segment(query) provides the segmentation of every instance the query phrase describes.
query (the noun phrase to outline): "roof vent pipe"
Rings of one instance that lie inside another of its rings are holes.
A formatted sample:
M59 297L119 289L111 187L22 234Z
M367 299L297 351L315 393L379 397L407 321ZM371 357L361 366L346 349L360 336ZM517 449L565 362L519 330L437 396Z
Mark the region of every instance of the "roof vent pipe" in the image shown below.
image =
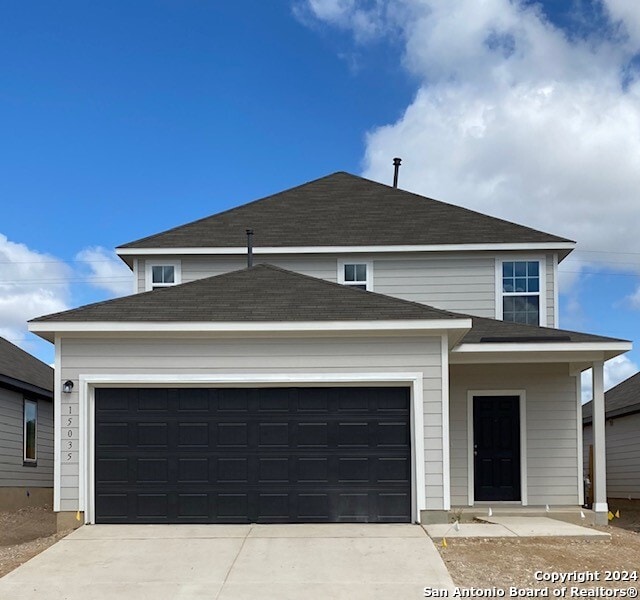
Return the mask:
M396 188L398 187L398 178L399 170L402 160L402 159L397 157L393 159L394 171L393 187Z
M247 239L247 248L248 252L247 257L247 267L249 268L253 266L253 233L254 233L252 229L246 229Z

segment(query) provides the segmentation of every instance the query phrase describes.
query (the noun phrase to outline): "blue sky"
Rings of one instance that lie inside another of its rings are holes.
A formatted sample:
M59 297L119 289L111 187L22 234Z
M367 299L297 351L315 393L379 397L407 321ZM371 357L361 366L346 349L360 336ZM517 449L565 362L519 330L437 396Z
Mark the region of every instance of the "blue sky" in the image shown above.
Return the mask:
M640 105L635 69L640 40L640 11L619 0L532 3L425 0L302 0L218 2L199 0L153 0L94 2L5 2L0 9L0 198L4 209L0 230L0 333L51 363L53 348L25 331L26 318L122 293L129 289L127 274L111 253L114 246L342 169L389 182L392 156L403 156L402 187L576 239L580 248L564 265L560 325L634 340L640 346L640 243L637 238L640 143ZM610 370L610 383L632 374L640 363L640 352L635 350Z

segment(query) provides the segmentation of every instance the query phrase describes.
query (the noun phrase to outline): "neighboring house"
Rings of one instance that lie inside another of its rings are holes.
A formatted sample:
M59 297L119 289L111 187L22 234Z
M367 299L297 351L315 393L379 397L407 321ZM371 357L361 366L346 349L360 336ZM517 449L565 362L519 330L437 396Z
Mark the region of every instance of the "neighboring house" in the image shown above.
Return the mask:
M608 497L618 499L640 499L640 373L637 373L605 393L606 429L606 464ZM583 406L583 423L585 476L590 477L590 456L593 443L592 408L592 400Z
M52 368L6 340L0 337L0 510L9 510L25 506L51 504L53 499L53 466L54 450L53 427L53 400L54 372Z
M337 173L210 217L119 247L116 251L133 270L137 294L35 319L29 329L56 345L57 440L55 508L65 520L82 511L86 523L385 522L445 522L452 507L510 506L577 507L583 503L580 372L593 367L597 419L603 419L603 362L632 348L627 341L558 329L557 266L576 246L572 241L343 173ZM597 457L596 510L599 520L607 519L604 461ZM247 229L253 229L255 267L247 268Z

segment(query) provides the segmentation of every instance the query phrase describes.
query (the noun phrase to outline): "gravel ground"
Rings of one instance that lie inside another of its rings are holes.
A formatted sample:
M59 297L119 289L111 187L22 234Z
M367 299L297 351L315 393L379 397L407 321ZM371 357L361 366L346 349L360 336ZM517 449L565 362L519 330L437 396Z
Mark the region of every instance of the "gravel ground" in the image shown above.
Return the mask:
M510 586L521 588L557 588L574 586L582 589L598 587L617 589L634 588L636 593L640 588L640 581L604 581L606 571L637 571L640 579L640 501L611 502L612 511L620 510L620 518L612 521L610 526L597 528L612 534L611 541L586 541L555 539L497 538L453 539L447 540L447 547L438 546L440 553L456 585L466 588L483 588L496 587L508 590ZM598 572L601 576L600 581L585 583L552 583L536 581L534 575L537 570L547 573ZM570 588L566 597L572 597Z
M70 532L56 533L56 521L55 516L50 507L31 507L12 512L0 512L0 578L47 548Z

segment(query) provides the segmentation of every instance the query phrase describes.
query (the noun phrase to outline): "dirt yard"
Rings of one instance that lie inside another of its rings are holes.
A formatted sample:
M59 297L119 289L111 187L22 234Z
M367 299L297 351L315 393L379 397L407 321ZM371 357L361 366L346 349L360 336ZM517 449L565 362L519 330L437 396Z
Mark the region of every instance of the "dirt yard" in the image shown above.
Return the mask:
M0 512L0 578L47 548L69 533L56 534L56 520L51 508L34 507L22 509L14 512Z
M611 521L609 526L597 528L612 534L612 541L583 541L555 539L542 540L521 538L467 539L448 539L446 548L439 545L439 550L456 585L466 588L481 588L496 587L506 589L511 586L519 588L546 588L577 587L583 589L597 587L620 589L635 588L636 592L640 589L640 581L603 581L606 571L637 571L640 579L640 501L613 501L609 504L613 512L620 510L620 517ZM599 572L602 580L588 583L552 583L534 580L535 571L550 572Z

